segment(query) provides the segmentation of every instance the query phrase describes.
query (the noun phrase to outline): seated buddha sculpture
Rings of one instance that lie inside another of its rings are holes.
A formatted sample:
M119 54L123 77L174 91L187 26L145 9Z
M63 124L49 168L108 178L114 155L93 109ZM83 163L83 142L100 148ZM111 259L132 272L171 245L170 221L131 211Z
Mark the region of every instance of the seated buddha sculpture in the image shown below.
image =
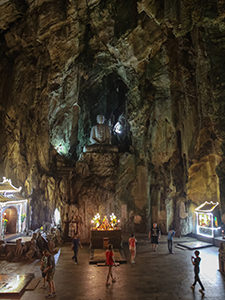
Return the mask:
M111 144L111 134L109 126L104 123L105 121L105 117L102 115L98 115L97 118L97 125L93 126L91 130L90 139L91 143L94 144Z
M91 128L90 140L91 144L84 147L84 152L118 152L118 147L116 146L111 145L111 136L110 127L106 124L105 123L105 117L102 115L98 115L97 118L97 124Z

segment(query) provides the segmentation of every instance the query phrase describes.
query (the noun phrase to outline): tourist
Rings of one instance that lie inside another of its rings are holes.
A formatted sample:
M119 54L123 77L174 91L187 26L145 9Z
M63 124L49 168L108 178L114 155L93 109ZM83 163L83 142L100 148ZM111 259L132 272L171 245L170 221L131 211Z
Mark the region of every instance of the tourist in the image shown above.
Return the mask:
M45 297L48 298L54 298L56 296L55 289L55 285L53 279L55 271L55 262L54 255L51 255L49 251L46 250L47 262L47 266L45 270L44 271L46 274L46 279L48 283L49 287L49 294Z
M156 251L158 246L159 240L161 235L160 230L157 225L157 223L153 223L153 226L150 232L149 233L149 238L151 241L152 245L152 249L155 253Z
M41 263L41 267L40 267L42 274L43 281L43 285L40 287L45 289L46 287L46 275L45 270L47 267L47 259L48 261L46 254L47 251L45 249L42 254Z
M110 244L109 243L108 250L106 250L106 264L107 264L109 268L108 269L107 279L106 282L106 286L110 285L109 280L111 276L112 282L112 283L116 282L115 278L113 277L112 270L113 265L115 265L114 255L113 250L113 246Z
M78 259L77 259L79 247L82 248L78 234L74 234L72 240L72 249L74 252L74 256L72 258L75 262L75 264L78 264Z
M196 283L198 282L201 288L199 291L203 296L204 294L204 290L205 290L203 285L199 277L200 267L199 267L201 260L200 256L199 258L200 253L197 249L194 253L196 257L191 256L192 265L193 263L194 267L195 280L192 286L191 287L193 290L194 291Z
M131 237L129 239L129 247L131 260L131 264L135 263L136 251L136 243L137 241L134 235L135 234L131 234Z
M168 233L167 241L168 239L168 249L170 254L174 254L173 249L172 250L173 246L173 238L175 234L175 231L174 231L172 226L171 225Z

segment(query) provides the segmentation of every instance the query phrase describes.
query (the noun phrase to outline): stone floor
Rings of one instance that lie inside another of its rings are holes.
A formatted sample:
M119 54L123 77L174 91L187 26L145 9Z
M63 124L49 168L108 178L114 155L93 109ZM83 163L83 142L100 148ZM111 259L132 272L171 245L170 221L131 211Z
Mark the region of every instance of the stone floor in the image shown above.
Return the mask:
M95 265L89 265L89 249L85 247L79 251L79 264L75 265L71 259L72 252L69 244L61 248L61 252L56 269L55 280L57 293L56 300L87 300L140 300L148 299L171 300L181 299L184 300L197 300L202 298L197 287L195 293L192 293L191 286L193 279L193 267L190 260L193 252L189 250L180 250L175 248L175 254L171 255L167 253L167 246L165 238L163 238L160 245L157 253L151 252L151 246L146 240L141 242L137 248L137 256L135 265L125 264L113 269L118 282L112 284L107 288L105 285L107 267L98 267ZM206 294L204 299L219 300L225 299L225 279L218 270L218 248L212 247L201 250L201 278L206 290ZM20 273L33 271L36 276L40 276L39 267L39 262L34 262L28 265L0 262L1 272L6 269L10 272L15 272ZM26 291L21 299L24 300L36 300L45 299L45 291L38 286L34 291ZM127 247L125 252L129 253Z

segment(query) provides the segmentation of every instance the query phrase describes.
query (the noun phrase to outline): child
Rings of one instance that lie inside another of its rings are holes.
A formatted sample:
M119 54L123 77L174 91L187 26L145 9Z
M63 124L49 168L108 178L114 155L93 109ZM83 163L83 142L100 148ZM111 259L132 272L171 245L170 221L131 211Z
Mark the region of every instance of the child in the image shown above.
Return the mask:
M47 262L47 266L45 270L44 271L46 274L46 279L49 285L49 294L45 297L48 298L54 298L56 296L55 289L55 285L53 279L55 271L55 262L54 255L52 255L47 251L46 250Z
M106 283L106 286L110 285L109 280L110 276L111 276L113 284L115 282L116 282L115 278L113 278L112 272L112 268L115 263L113 251L113 246L110 244L109 243L108 250L106 250L106 263L108 266L109 267L108 272Z
M43 253L41 260L41 267L40 267L42 274L43 281L43 285L40 287L43 288L45 289L46 287L46 273L44 271L47 267L47 261L46 250L44 250Z
M137 240L135 238L134 234L131 234L131 237L129 239L129 247L131 258L131 264L134 263L135 263L136 251L136 244Z
M74 256L71 258L74 259L76 265L77 263L78 265L78 261L77 259L79 247L79 245L81 249L82 247L82 246L80 242L79 236L76 234L74 234L72 240L72 248L74 252Z
M194 253L196 257L193 257L192 255L191 259L192 263L194 266L195 280L192 286L191 287L194 291L196 283L198 282L201 287L202 288L198 291L204 296L204 290L205 290L203 285L199 277L200 267L199 267L201 259L200 256L199 258L200 253L197 249Z

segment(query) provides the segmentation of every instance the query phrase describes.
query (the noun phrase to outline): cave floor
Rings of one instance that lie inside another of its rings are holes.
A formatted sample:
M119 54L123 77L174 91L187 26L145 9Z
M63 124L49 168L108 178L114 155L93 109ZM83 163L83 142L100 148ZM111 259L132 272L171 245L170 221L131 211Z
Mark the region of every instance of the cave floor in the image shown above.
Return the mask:
M202 299L198 286L196 286L195 293L192 293L191 286L193 279L193 267L190 260L193 251L174 248L175 254L173 255L168 254L166 237L163 237L159 246L157 253L151 251L151 245L145 240L141 241L137 248L136 264L132 265L129 263L121 265L113 270L117 279L116 283L112 284L108 287L105 286L105 282L107 273L107 267L98 267L95 265L89 265L89 250L87 246L79 251L79 264L75 265L71 259L72 255L71 245L66 245L61 248L61 253L56 267L55 280L57 296L53 299L72 300L72 299L81 300L89 299L92 300L118 300L122 299L127 300L159 299L172 300L176 299L189 300L193 299L195 300ZM200 277L206 290L205 299L220 300L225 299L225 279L218 270L218 248L214 247L201 249L201 272ZM31 264L13 263L2 262L0 262L1 271L5 269L10 273L16 273L34 272L36 277L40 277L39 263L36 261ZM26 291L21 298L23 300L36 300L45 299L46 291L40 288L41 284L33 291ZM128 255L128 250L126 247L125 251Z

